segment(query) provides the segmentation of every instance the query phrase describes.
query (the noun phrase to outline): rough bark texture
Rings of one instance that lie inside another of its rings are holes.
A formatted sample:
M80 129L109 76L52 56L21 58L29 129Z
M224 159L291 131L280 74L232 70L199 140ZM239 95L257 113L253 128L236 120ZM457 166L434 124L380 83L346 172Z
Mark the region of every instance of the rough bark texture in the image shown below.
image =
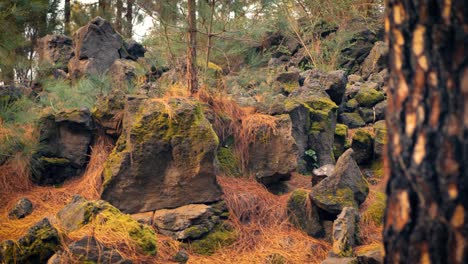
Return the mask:
M388 199L385 220L384 241L386 253L385 263L468 263L468 65L468 1L440 0L411 1L407 0L387 0L387 14L385 24L390 50L389 64L390 68L389 99L387 115L388 135L387 161L389 165L390 176L387 188Z
M192 95L198 93L198 84L196 64L196 34L197 30L196 25L196 4L195 0L188 0L188 19L187 17L188 25L188 40L187 63L187 75L188 89Z
M125 37L127 38L131 38L133 33L133 8L135 0L127 0L126 18L126 28Z
M65 0L64 13L64 29L65 35L70 35L70 25L71 9L70 0Z

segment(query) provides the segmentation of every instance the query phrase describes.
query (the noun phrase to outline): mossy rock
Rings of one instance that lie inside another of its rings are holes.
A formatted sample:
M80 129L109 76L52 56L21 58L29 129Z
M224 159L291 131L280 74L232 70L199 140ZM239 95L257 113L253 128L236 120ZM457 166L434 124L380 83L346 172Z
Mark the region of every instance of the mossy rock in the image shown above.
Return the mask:
M354 98L353 98L349 100L345 103L344 110L347 112L354 112L357 108L359 104L357 100Z
M376 117L375 116L374 110L370 108L363 107L359 107L358 110L358 112L361 117L366 123L370 123L374 122Z
M377 158L381 158L383 155L384 147L387 143L387 133L386 124L384 120L375 123L374 126L375 137L374 138L374 154Z
M386 197L385 193L376 191L375 194L375 199L362 214L361 219L365 222L372 222L377 225L380 226L383 224L385 208L386 206Z
M59 234L56 228L52 226L47 218L45 218L37 223L29 229L26 235L22 237L16 242L10 240L0 243L0 262L9 264L18 263L32 264L39 263L46 263L49 258L59 249L61 244Z
M353 136L352 141L351 147L354 151L353 156L357 163L360 164L367 164L371 162L373 157L373 139L371 133L364 129L358 129Z
M323 228L320 223L318 212L316 207L310 200L309 191L302 189L298 189L292 192L288 200L287 205L289 220L293 225L302 230L312 237L320 237L323 233Z
M348 149L337 161L334 172L330 176L325 178L312 188L310 196L315 205L328 212L335 215L339 214L344 207L352 207L356 208L365 201L369 191L368 183L364 177L355 161L352 157L353 153L353 149Z
M343 124L347 125L350 129L355 128L362 127L366 125L366 123L359 114L360 113L354 112L350 113L341 113L339 117L339 118Z
M364 88L364 87L356 94L355 98L359 104L360 106L367 107L372 107L385 99L385 97L384 93L370 88Z
M191 250L195 253L202 255L211 255L221 248L228 246L232 244L236 241L238 236L237 232L233 228L233 227L226 223L222 223L214 227L212 231L205 236L198 240L193 241L189 244Z
M98 231L112 232L117 234L122 233L128 234L134 244L138 247L140 251L148 255L155 255L157 250L156 247L156 235L154 231L151 227L142 224L133 219L130 215L124 214L107 202L101 200L93 201L88 201L85 199L78 196L75 196L71 202L59 211L57 217L65 231L70 232L83 228L89 224L93 224L93 230Z
M335 159L339 159L337 158L342 155L348 146L350 144L347 142L348 128L346 125L342 124L337 124L335 129L334 140L333 151Z
M198 101L191 99L172 98L166 101L158 99L143 99L124 123L124 130L104 167L103 175L104 179L102 199L110 202L125 213L136 213L168 208L174 208L193 203L209 203L221 200L222 191L217 182L214 163L219 140L210 123L204 115L203 107Z

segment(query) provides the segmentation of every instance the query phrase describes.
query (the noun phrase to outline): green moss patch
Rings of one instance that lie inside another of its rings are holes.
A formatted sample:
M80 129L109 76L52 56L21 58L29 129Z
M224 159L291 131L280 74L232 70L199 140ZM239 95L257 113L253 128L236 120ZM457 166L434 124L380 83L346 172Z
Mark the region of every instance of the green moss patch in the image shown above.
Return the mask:
M218 149L217 153L217 157L219 162L220 168L226 175L231 176L240 176L241 172L240 170L239 161L235 154L234 150L230 147L222 147Z
M383 93L374 89L367 88L363 88L356 94L355 98L359 104L360 105L366 107L371 107L380 102L381 101L383 101L385 97Z
M190 249L195 253L202 255L211 255L221 248L233 244L236 240L238 235L236 231L232 227L227 224L220 224L215 226L211 232L202 238L194 241L190 243Z

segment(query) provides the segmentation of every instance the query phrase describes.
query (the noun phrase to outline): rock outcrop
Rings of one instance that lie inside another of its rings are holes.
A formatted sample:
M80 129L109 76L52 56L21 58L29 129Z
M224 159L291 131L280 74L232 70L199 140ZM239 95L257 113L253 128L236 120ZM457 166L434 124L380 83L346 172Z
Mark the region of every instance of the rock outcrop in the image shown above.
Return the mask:
M61 112L57 114L49 114L40 119L40 124L39 149L33 154L32 163L32 181L41 185L58 184L69 178L76 176L83 172L86 166L91 143L93 138L94 123L89 109L74 109Z
M357 208L365 199L369 191L368 183L363 176L358 166L352 157L353 150L349 149L342 155L341 155L336 164L334 173L330 176L324 179L318 184L312 188L310 196L314 204L329 213L337 215L346 207L352 207Z
M249 150L249 156L248 169L251 174L255 175L256 179L263 184L268 185L283 180L289 179L292 171L294 171L297 166L297 146L291 131L292 127L291 118L287 115L279 115L274 117L274 126L271 131L267 131L268 128L257 130L257 140L250 145Z
M354 150L353 157L356 161L359 164L363 164L370 163L373 157L373 140L372 136L370 132L364 129L361 128L356 130L354 135L353 135L351 147Z
M168 208L174 208L193 203L208 203L220 200L222 191L217 183L214 167L215 152L218 145L218 139L210 124L203 114L202 106L198 102L188 99L173 99L169 101L137 99L127 102L126 115L124 122L124 131L106 162L103 174L104 180L102 198L126 213L136 213Z
M70 73L72 78L76 78L88 74L102 74L106 72L114 62L116 60L121 58L121 54L124 49L124 43L122 38L113 28L109 22L100 17L96 17L87 24L79 29L75 33L73 38L74 50L74 56L70 61L68 65Z

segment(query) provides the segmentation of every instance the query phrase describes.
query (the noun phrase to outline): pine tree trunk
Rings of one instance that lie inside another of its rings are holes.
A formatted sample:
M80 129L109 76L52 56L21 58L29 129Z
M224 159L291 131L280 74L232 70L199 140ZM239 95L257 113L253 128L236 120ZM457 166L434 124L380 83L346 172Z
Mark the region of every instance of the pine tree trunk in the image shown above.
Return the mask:
M117 0L116 3L116 20L115 25L116 31L122 34L122 20L123 8L123 4L122 0Z
M387 162L390 176L387 188L388 196L384 230L385 263L468 263L468 49L468 0L429 0L423 1L389 0L385 25L390 49L389 54L390 77L389 82L387 118L388 134Z
M70 23L71 11L70 0L65 0L64 15L64 27L65 35L70 35Z
M198 90L198 82L196 64L196 57L197 59L196 50L196 35L197 31L196 24L196 5L195 0L188 0L188 40L187 63L187 75L188 89L191 95L197 94Z
M125 37L130 38L132 37L133 31L133 12L134 0L127 0L126 19L126 26Z

